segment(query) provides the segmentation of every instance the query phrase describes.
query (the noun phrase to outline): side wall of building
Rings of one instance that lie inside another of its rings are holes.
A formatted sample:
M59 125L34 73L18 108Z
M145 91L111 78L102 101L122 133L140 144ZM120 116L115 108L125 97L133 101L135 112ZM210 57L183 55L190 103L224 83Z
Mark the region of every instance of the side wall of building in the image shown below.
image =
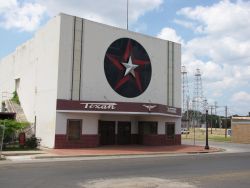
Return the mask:
M2 107L2 102L5 100L12 98L12 94L15 89L15 83L14 76L15 78L14 61L14 54L11 54L1 60L0 63L0 110Z
M57 82L58 74L60 25L60 15L51 20L42 28L37 32L33 38L17 48L16 51L6 58L1 61L0 68L0 75L4 74L0 78L0 91L12 93L16 89L18 93L20 102L28 121L34 123L36 118L36 136L42 139L41 145L48 147L53 147L54 145L55 124L56 114Z
M246 121L244 122L233 122L231 128L232 126L232 142L237 143L241 143L250 144L250 121Z

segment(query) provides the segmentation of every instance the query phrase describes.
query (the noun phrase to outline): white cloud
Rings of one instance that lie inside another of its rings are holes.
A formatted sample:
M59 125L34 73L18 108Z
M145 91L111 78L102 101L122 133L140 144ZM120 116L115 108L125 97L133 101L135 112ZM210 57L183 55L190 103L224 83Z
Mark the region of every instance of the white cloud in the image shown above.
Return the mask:
M14 0L6 1L2 0L0 3L0 16L2 17L0 20L0 26L1 26L7 29L14 28L16 28L22 31L32 31L36 29L39 25L42 17L45 11L45 7L41 6L40 4L34 3L21 3L21 1Z
M195 30L195 24L193 22L189 21L182 20L178 19L174 19L174 23L178 24L185 27L189 29Z
M17 1L15 0L6 0L8 1L4 0L0 0L0 13L4 11L5 11L6 7L7 9L14 6L17 6Z
M167 27L163 28L157 36L159 38L175 42L180 43L184 44L182 43L184 43L183 39L179 36L177 34L175 30L171 28L170 28Z
M238 92L234 93L230 99L231 105L229 108L229 114L231 111L231 114L238 114L245 115L249 113L247 112L250 112L249 106L250 100L250 92L246 92L246 91L239 90Z
M242 63L249 64L250 57L249 54L250 44L250 40L246 37L244 41L240 41L232 37L216 36L212 34L211 34L204 36L195 38L187 42L185 46L184 45L185 50L185 54L186 53L192 54L192 56L198 58L203 57L209 58L214 61L219 63L223 63L234 64L239 62L240 61Z
M231 100L235 102L242 103L248 103L249 105L250 101L250 93L248 93L244 91L240 91L236 93L232 96Z
M187 7L182 9L177 13L185 19L177 21L174 22L178 24L197 32L199 31L203 34L187 42L187 43L183 52L188 53L188 57L196 58L205 57L210 59L215 62L220 63L226 63L230 64L241 63L249 64L250 60L249 52L250 48L250 1L237 1L234 3L228 0L225 0L211 6L198 6L194 8Z
M92 0L51 0L0 0L0 26L6 28L6 29L15 28L19 29L23 31L32 31L36 29L39 25L45 13L51 17L56 15L62 12L68 14L74 15L95 21L115 26L126 28L127 2L126 0L104 0L96 2ZM146 25L138 25L137 22L140 16L143 16L146 12L158 9L163 2L163 0L134 0L129 2L129 26L136 26L140 30L146 29Z
M61 1L55 0L37 0L40 4L46 7L48 12L51 17L61 12L81 17L95 21L101 22L103 23L121 27L126 28L126 16L127 12L126 10L127 4L127 0L104 0L96 2L93 2L93 0L86 0L82 1L76 0L59 0ZM129 25L135 24L139 17L144 15L146 12L154 10L160 7L164 0L134 0L129 2Z
M250 49L250 1L234 1L224 0L209 6L198 6L193 8L187 7L182 9L177 13L178 17L174 22L190 30L197 36L184 43L183 47L182 62L187 68L192 79L194 70L199 67L201 69L202 73L204 93L206 93L208 98L218 99L225 102L229 102L230 93L237 93L244 88L249 92L250 84L250 57L249 53Z
M211 6L210 7L206 6L198 6L194 8L187 7L180 10L177 14L184 16L188 19L192 20L195 23L200 25L195 29L200 30L200 32L217 34L221 35L222 34L228 35L236 37L241 38L243 32L249 36L250 36L249 29L250 31L250 19L249 21L250 13L250 1L243 1L239 0L234 3L228 0L223 0L218 3Z

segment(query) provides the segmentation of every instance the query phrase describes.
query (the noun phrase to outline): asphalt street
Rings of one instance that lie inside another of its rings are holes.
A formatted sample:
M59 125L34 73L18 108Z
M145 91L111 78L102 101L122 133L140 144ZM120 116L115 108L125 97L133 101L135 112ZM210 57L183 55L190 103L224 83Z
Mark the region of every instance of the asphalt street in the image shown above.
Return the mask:
M160 187L220 187L234 188L232 187L245 188L250 188L250 152L243 153L231 153L209 154L201 154L181 156L170 156L118 159L109 159L74 161L53 162L13 164L4 164L0 162L0 187L7 188L19 187L20 188L39 188L50 187L54 188L85 187L104 187L109 188L113 187L145 187L149 188ZM100 181L96 186L88 184L88 181ZM121 184L122 179L128 184ZM160 182L162 186L156 186ZM118 183L113 181L119 179ZM139 184L144 182L144 186ZM106 184L101 181L107 181ZM133 181L135 182L134 186Z

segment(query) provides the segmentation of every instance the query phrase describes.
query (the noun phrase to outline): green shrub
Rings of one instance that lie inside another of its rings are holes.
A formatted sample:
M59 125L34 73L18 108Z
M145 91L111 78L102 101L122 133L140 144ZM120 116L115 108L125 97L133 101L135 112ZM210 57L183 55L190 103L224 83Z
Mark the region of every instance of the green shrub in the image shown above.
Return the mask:
M26 144L25 145L29 148L34 149L38 147L40 142L40 140L36 137L34 136L36 135L32 135L31 137L26 139Z
M15 90L13 93L13 96L11 100L12 101L18 104L20 104L19 98L17 92Z

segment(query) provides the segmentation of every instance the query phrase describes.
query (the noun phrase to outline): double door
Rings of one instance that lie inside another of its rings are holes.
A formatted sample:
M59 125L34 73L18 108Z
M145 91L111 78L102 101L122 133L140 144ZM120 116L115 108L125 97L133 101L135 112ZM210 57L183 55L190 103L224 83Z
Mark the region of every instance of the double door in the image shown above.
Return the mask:
M100 137L100 145L111 145L115 144L115 122L113 121L99 121L99 125L98 130Z
M117 127L117 135L116 132L116 122L114 121L99 121L99 125L98 130L100 137L100 145L112 145L116 144L123 145L130 144L131 142L131 122L121 121L118 122Z

